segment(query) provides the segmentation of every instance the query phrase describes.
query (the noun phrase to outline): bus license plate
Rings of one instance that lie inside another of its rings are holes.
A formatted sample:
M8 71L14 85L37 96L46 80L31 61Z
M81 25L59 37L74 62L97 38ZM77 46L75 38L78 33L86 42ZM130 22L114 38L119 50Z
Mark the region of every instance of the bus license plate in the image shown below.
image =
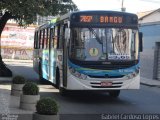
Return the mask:
M101 82L101 86L112 86L112 82Z

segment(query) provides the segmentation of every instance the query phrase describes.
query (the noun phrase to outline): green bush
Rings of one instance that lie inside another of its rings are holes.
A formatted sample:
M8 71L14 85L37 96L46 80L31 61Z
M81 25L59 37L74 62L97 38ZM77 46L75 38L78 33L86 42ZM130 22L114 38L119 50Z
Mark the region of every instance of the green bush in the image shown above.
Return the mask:
M24 77L18 75L16 76L12 79L12 83L15 84L25 84L26 81Z
M51 98L43 98L39 100L36 105L36 109L38 114L49 115L56 115L58 111L58 106L55 100Z
M30 82L26 83L23 87L23 94L26 95L38 95L39 93L39 89L37 85L37 84Z

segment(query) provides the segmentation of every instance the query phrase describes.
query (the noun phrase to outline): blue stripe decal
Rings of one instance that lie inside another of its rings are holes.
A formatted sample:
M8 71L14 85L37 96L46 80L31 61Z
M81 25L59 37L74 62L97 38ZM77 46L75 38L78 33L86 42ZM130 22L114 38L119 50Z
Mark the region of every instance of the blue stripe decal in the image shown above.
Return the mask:
M96 69L84 68L80 66L73 64L70 60L68 63L69 67L74 68L77 72L87 75L101 76L105 76L107 75L112 76L116 76L127 75L136 71L137 70L139 70L139 64L140 66L139 62L137 65L127 68L123 69L111 70L102 70L98 69L100 70Z

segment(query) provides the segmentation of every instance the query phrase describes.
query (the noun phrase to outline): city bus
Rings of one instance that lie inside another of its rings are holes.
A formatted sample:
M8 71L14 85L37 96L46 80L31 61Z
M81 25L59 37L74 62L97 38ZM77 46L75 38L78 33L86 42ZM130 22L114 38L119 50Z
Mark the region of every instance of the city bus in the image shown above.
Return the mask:
M140 53L142 50L142 35L138 29L138 19L137 15L129 13L124 12L108 11L76 11L78 12L69 13L62 16L54 19L50 21L50 22L39 27L35 30L34 43L33 63L35 71L39 74L40 81L49 81L55 85L59 90L61 94L65 94L69 91L77 90L84 91L104 91L108 92L110 96L114 97L118 97L120 93L120 90L127 89L139 89L140 85Z

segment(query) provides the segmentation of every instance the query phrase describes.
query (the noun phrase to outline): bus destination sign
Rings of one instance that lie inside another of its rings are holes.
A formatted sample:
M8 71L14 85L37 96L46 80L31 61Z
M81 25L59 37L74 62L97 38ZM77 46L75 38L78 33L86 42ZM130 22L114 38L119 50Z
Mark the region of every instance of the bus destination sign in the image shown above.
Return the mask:
M85 12L73 13L71 16L71 27L101 27L124 27L137 28L138 26L138 19L137 15L128 13L114 12L87 12L89 11Z
M83 23L107 23L118 24L122 24L123 22L123 17L121 16L113 16L99 15L94 16L96 15L80 15L80 22Z

